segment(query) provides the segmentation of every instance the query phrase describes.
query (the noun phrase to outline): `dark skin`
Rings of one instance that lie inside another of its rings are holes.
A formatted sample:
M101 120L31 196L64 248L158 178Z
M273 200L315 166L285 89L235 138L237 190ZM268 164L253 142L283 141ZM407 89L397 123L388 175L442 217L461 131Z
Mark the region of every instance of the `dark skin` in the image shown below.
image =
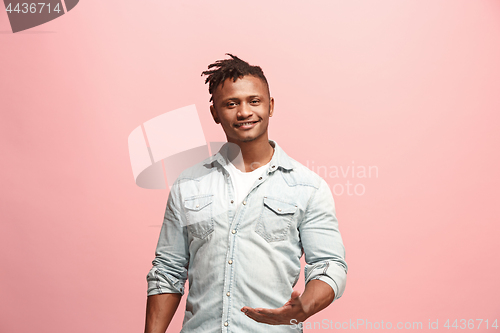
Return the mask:
M163 293L165 294L160 294L148 296L147 300L145 324L145 333L165 333L165 332L171 321L180 302L182 295L175 293Z

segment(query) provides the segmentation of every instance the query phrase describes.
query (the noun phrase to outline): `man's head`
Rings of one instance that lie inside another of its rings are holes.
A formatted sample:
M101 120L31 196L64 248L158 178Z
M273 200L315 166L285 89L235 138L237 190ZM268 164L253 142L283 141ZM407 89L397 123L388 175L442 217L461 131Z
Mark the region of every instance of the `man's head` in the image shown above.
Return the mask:
M270 97L269 86L261 68L257 66L253 66L230 54L232 59L220 60L208 66L208 68L218 67L217 69L206 71L201 75L209 75L206 80L209 84L209 91L212 95L210 110L215 122L221 124L229 142L240 144L244 142L267 142L268 138L267 131L269 120L273 113L274 105L274 99Z

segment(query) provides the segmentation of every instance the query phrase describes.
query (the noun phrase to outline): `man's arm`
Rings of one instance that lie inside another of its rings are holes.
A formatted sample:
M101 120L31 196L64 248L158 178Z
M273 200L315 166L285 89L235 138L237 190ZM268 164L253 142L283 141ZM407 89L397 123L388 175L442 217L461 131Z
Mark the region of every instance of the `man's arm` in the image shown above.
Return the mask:
M332 288L326 283L320 280L312 280L306 285L304 293L300 297L303 305L305 317L302 321L322 310L331 304L335 298L335 294Z
M306 284L315 280L319 280L329 285L335 293L334 300L340 298L345 290L347 271L347 264L345 261L345 250L338 226L338 221L336 217L335 205L333 197L327 183L322 178L318 188L311 198L307 208L305 216L299 227L306 264L304 268Z
M184 217L181 211L180 204L179 185L175 182L171 189L167 203L164 219L156 249L156 253L155 258L152 263L153 265L147 276L148 288L147 292L148 296L146 309L145 330L146 333L164 333L174 315L184 291L184 285L187 278L187 270L189 259L189 254L187 234Z
M160 294L148 296L147 300L145 330L145 333L164 333L169 325L173 317L181 299L182 295L177 293L167 293L163 294Z

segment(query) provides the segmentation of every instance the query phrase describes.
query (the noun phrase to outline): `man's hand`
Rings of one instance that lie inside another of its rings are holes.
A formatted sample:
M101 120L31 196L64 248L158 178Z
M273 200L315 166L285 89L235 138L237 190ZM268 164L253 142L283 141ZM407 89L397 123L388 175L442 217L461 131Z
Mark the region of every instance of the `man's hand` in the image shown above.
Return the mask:
M319 280L312 280L307 284L304 292L301 297L299 291L293 291L290 298L282 307L275 309L251 308L246 306L241 309L246 315L255 321L271 325L290 325L293 318L298 322L303 322L312 315L327 307L333 301L335 294L330 286L326 283Z
M243 312L249 317L258 322L265 323L271 325L290 325L290 320L295 319L299 322L304 321L308 316L301 299L299 291L293 291L290 299L280 308L274 309L254 308L244 307L240 310Z

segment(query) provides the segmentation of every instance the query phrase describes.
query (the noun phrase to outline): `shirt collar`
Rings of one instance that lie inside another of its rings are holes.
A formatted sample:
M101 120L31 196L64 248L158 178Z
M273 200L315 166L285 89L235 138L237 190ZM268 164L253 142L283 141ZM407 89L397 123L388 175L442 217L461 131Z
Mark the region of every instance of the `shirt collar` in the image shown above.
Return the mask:
M275 141L269 140L270 145L274 148L274 153L272 158L269 164L269 172L272 172L279 168L287 170L292 170L293 166L291 158L287 155ZM221 147L218 153L213 156L208 160L208 164L212 164L212 163L216 162L224 168L228 162L224 156L226 156L225 153L228 147L228 142Z

